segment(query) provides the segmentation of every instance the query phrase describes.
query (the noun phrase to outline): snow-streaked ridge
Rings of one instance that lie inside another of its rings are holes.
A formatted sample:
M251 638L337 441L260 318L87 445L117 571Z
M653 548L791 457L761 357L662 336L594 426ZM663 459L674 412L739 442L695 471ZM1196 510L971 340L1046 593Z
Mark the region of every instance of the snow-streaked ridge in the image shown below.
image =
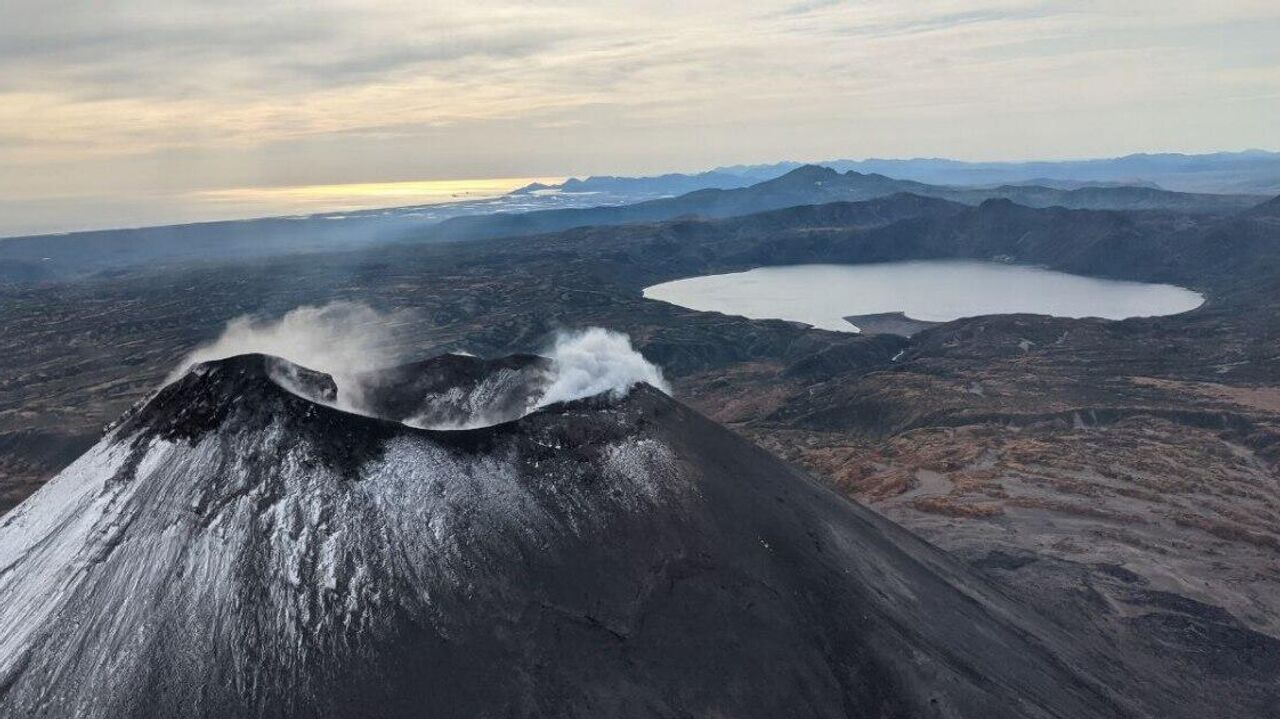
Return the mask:
M601 448L602 459L588 484L569 476L581 470L549 458L530 463L513 449L478 456L459 453L412 429L390 439L350 477L326 462L290 416L281 416L263 430L245 431L230 422L192 442L164 440L130 424L115 431L13 512L0 527L0 684L0 714L106 717L129 713L133 701L155 687L158 661L169 681L193 685L216 676L230 693L257 706L279 706L324 692L324 683L395 637L402 621L431 625L443 637L452 631L437 604L492 592L509 581L509 556L589 530L606 532L612 518L662 502L679 502L683 489L661 484L673 461L665 447L644 440L621 438Z

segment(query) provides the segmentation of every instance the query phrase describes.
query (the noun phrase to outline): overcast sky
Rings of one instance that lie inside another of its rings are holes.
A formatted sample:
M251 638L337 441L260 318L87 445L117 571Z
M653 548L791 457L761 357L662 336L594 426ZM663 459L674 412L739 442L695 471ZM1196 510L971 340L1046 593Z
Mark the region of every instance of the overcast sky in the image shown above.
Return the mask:
M1280 4L1277 0L937 1L878 0L609 2L271 0L4 0L0 5L0 209L12 227L55 214L68 226L116 224L121 211L166 220L207 191L268 186L695 170L723 164L850 157L946 156L967 159L1068 158L1169 150L1193 152L1259 147L1280 150Z

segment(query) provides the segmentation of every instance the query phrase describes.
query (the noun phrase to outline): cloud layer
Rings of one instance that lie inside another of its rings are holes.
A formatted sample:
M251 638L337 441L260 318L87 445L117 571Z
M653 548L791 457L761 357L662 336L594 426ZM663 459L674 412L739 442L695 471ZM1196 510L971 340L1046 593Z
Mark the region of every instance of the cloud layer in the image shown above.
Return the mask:
M1101 3L1060 0L801 1L766 3L695 0L685 3L481 0L465 3L329 0L307 3L183 0L122 0L106 6L74 0L9 0L0 6L0 197L35 201L129 193L177 193L250 186L651 171L746 161L870 156L939 155L1001 159L1109 154L1148 149L1201 150L1280 145L1274 118L1280 110L1280 5L1270 1Z

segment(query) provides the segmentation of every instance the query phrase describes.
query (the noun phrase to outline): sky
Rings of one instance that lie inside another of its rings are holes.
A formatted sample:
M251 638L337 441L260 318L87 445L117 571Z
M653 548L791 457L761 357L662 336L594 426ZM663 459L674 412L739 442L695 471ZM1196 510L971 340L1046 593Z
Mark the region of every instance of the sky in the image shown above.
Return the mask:
M483 187L495 192L534 178L697 170L728 164L845 158L938 156L991 160L1082 158L1152 151L1280 150L1280 3L1273 0L998 0L580 1L222 0L5 0L0 5L0 235L267 214L290 205L340 209L337 196L396 195L389 183L442 198Z

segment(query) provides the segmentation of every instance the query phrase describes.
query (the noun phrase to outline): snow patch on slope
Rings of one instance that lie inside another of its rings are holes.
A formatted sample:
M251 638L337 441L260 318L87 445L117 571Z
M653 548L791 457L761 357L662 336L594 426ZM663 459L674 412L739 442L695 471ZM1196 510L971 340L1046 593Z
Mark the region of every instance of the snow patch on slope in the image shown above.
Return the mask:
M106 487L107 480L116 474L126 459L127 451L104 441L91 449L12 511L0 525L0 596L4 597L4 609L0 613L0 687L7 683L10 673L19 668L35 635L42 630L46 619L65 603L77 580L78 569L82 566L115 494Z
M252 687L261 706L285 706L290 696L315 696L371 649L394 641L403 616L446 637L451 630L441 606L486 597L499 604L513 577L512 558L590 529L605 531L617 518L658 502L677 504L687 489L665 479L675 474L674 457L661 443L625 438L605 446L591 482L583 481L578 461L547 458L528 463L512 447L482 457L445 450L426 436L412 434L390 439L381 453L358 468L358 478L339 474L283 419L260 430L225 429L193 444L111 434L12 513L0 527L0 682L11 688L0 696L0 714L19 716L54 705L61 716L100 717L128 715L135 700L155 688L147 668L158 662L172 672L175 686Z

